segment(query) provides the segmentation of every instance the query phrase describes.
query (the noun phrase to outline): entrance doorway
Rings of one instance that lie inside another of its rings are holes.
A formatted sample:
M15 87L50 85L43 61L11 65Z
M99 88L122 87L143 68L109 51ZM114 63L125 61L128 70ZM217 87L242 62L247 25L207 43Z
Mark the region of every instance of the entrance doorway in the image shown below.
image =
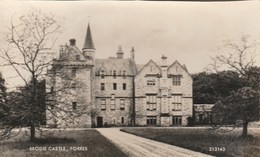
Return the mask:
M97 120L97 127L103 127L103 117L99 117L98 115Z

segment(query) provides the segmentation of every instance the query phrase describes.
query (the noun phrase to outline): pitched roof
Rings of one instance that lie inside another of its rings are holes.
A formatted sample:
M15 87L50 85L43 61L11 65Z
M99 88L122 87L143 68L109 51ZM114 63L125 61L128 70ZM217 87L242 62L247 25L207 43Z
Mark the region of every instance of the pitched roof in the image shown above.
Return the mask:
M200 112L208 111L208 112L212 111L212 109L214 106L214 104L193 104L194 108L195 111Z
M60 57L60 59L65 60L73 60L77 59L75 57L76 55L80 55L80 60L85 60L85 58L81 52L75 44L74 46L68 45L70 46L66 45L64 46L64 50Z
M160 71L161 73L161 68L160 67L157 63L152 60L149 61L144 65L141 67L138 67L141 65L138 65L137 68L139 74L144 68L150 64L154 64ZM138 68L139 68L141 69L138 70Z
M87 31L86 35L85 40L83 47L83 49L94 49L95 51L95 48L92 38L90 27L89 23L88 25Z
M106 74L110 74L110 71L116 70L118 74L118 71L126 71L126 75L135 75L135 65L131 60L131 59L126 58L128 59L96 59L95 62L95 70L97 71L101 70L99 69L105 70Z
M190 73L189 73L185 64L181 65L176 59L169 67L168 65L168 71L173 65L177 64L188 73L188 75L192 76L191 75Z

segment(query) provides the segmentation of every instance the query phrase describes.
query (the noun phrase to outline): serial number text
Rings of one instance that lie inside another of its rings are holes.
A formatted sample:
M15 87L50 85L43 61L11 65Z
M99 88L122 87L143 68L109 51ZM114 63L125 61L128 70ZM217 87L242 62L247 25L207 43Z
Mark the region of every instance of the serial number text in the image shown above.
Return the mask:
M218 151L222 151L222 152L226 151L226 148L224 147L209 147L209 151L213 152L216 151L214 152Z

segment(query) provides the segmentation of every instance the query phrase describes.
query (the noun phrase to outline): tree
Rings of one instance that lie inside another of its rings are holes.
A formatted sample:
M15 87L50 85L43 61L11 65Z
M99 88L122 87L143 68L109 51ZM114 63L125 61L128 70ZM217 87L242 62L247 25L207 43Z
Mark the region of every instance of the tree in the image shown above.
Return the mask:
M224 41L223 47L219 49L220 53L221 54L214 57L212 57L212 64L213 69L217 72L222 69L228 69L236 71L242 76L246 76L249 69L255 65L255 60L257 48L257 43L255 42L250 43L249 38L248 36L242 36L240 40L238 41Z
M27 15L23 16L16 20L12 18L11 22L10 27L7 27L8 31L6 33L5 49L1 49L2 54L1 56L5 61L5 66L11 66L25 83L26 88L29 87L30 94L25 96L29 96L28 107L26 111L29 116L28 123L30 127L30 139L33 140L35 139L35 126L37 126L38 120L33 117L37 117L39 110L37 110L38 103L37 92L38 92L37 83L43 77L46 72L46 69L50 62L50 53L55 43L58 34L62 30L58 21L53 15L44 13L39 10L32 9Z
M35 126L39 128L40 124L44 123L46 118L45 117L45 83L46 82L42 81L41 82L37 82L37 90L38 88L36 95L37 98L35 103L38 106L34 106L34 110L35 110L39 111L37 115L30 114L31 110L31 104L33 100L32 93L33 95L31 88L32 90L31 84L27 86L22 86L20 87L15 91L8 92L4 104L6 108L4 115L0 118L1 128L2 132L1 137L6 138L12 137L12 136L17 134L17 131L14 135L11 130L15 128L19 129L18 134L21 130L21 128L30 126L31 120L33 118L35 122Z
M248 122L255 120L259 120L259 95L260 91L259 84L259 75L260 73L259 68L255 67L255 55L257 48L257 43L250 43L247 36L243 36L238 42L230 41L226 41L224 44L223 49L219 49L224 53L216 56L217 57L212 58L213 64L212 64L217 74L221 68L227 68L236 71L239 75L238 79L243 80L243 86L237 90L232 92L229 96L226 96L219 100L215 107L213 107L213 111L217 114L218 121L221 126L228 124L232 125L235 127L239 125L235 122L242 121L243 127L243 131L242 135L244 138L247 134L247 130Z
M5 80L0 72L0 121L2 118L7 113L5 112L9 109L8 108L5 103L6 102L6 98L7 94L6 91Z
M210 73L204 72L198 73L193 75L193 95L194 99L193 100L195 104L215 104L220 98L228 96L231 92L236 91L244 86L245 82L239 75L240 74L235 71L234 71L228 70L230 71L223 71L216 73Z
M228 126L232 125L236 127L237 126L243 126L242 137L246 137L247 135L247 131L248 123L259 119L259 111L255 108L258 108L259 104L259 92L250 87L243 87L237 91L230 94L230 96L226 97L219 101L218 101L214 107L214 111L216 119L216 123L221 125L219 126Z

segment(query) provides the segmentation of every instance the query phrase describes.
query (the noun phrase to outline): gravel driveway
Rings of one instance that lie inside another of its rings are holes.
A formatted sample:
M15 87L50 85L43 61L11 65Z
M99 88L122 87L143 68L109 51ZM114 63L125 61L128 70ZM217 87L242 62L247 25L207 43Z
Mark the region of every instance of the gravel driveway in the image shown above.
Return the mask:
M100 128L96 130L98 131L104 136L117 146L123 151L130 157L208 157L211 155L202 154L204 153L197 152L179 147L147 139L120 131L120 128Z

